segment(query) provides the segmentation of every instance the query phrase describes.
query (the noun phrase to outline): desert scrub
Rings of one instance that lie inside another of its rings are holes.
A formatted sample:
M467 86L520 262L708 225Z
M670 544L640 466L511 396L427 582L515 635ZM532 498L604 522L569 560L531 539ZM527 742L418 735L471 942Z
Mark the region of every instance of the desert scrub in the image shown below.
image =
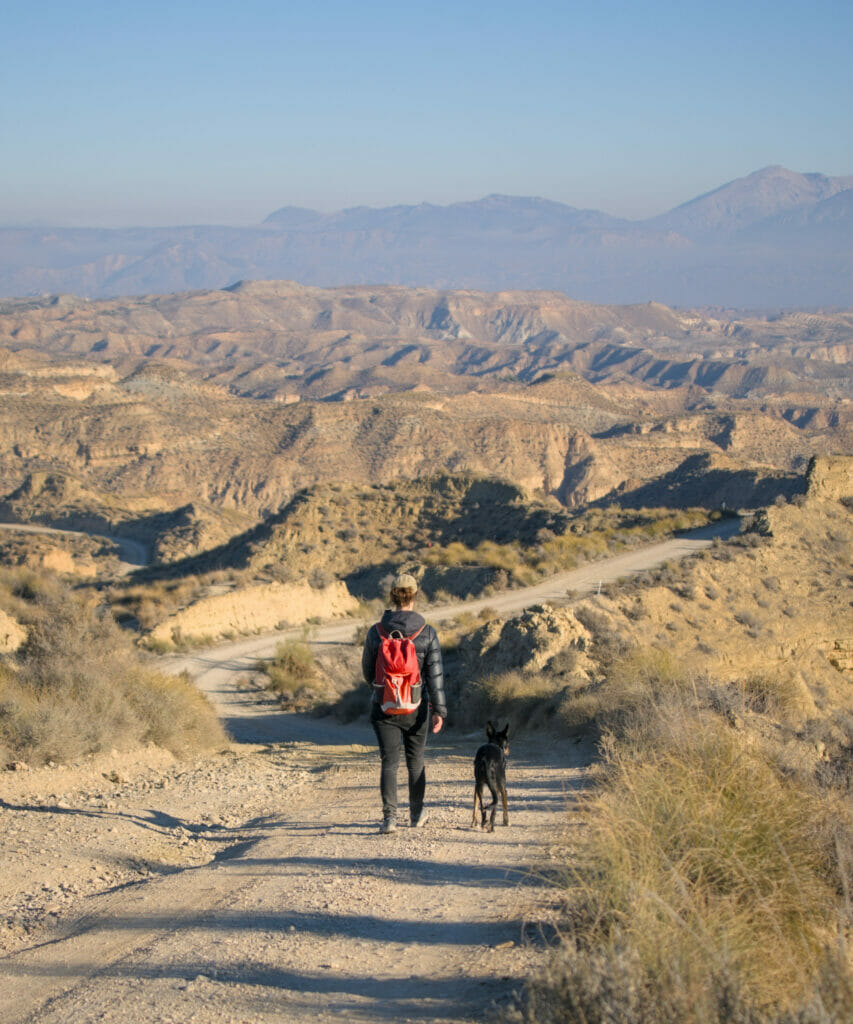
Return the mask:
M606 755L606 785L588 808L589 831L584 856L589 869L578 871L570 883L577 888L578 936L605 952L634 949L649 979L678 976L697 1008L724 978L735 978L738 991L757 1009L790 1009L805 1002L831 952L832 936L838 925L838 893L844 887L836 859L832 813L838 810L834 801L822 801L815 788L782 779L767 760L745 747L742 739L718 721L701 722L685 716L672 720L666 743L659 728L656 747L610 745Z
M515 585L525 585L533 582L536 578L535 565L535 557L530 549L525 550L519 542L501 544L485 539L473 549L460 542L453 542L445 546L435 546L424 553L423 560L426 566L440 566L445 568L466 567L491 569L503 574Z
M596 716L604 731L599 789L582 803L587 828L566 861L567 939L546 974L532 985L523 1018L537 1024L560 1021L704 1024L708 1022L847 1022L853 981L837 938L850 923L851 822L848 797L807 777L782 774L771 752L730 727L715 709L722 686L685 676L668 653L652 649L634 651L611 664L609 678L579 697L576 711ZM748 687L775 711L767 680Z
M490 607L485 607L476 613L468 611L463 612L453 618L441 624L441 643L442 649L445 654L458 649L466 642L472 633L486 622L497 617L496 611Z
M481 728L488 719L510 721L512 733L524 730L541 730L552 725L560 732L561 728L557 713L564 698L564 684L561 678L551 673L511 670L464 681L458 693L450 702L450 725L463 728Z
M513 1024L658 1024L850 1024L849 1008L853 1003L853 981L841 954L833 956L823 967L812 996L806 1004L793 1010L759 1010L724 968L708 984L699 1001L675 970L666 970L651 978L635 950L623 947L606 954L566 942L563 954L554 958L540 975L528 984L524 1006L507 1011L502 1019Z
M587 721L595 720L599 727L623 738L628 729L636 731L646 727L653 728L661 718L660 709L662 705L676 705L694 707L695 683L683 670L667 649L653 647L632 649L624 653L620 646L617 653L600 661L606 673L579 693L581 712L574 711L569 704L564 707L563 714L574 726L583 724L583 715L590 716ZM611 647L604 654L610 655Z
M273 661L259 663L258 668L268 679L267 688L284 697L291 698L299 695L312 687L317 680L317 669L312 649L306 642L290 638L278 646Z
M797 680L793 674L760 674L754 673L730 685L729 690L734 689L743 707L759 714L768 714L780 722L799 721L810 708L807 698L808 691Z
M691 510L675 513L665 509L625 512L616 508L592 510L573 518L567 517L553 525L563 532L547 527L540 528L533 537L501 542L482 540L473 548L459 541L432 547L423 556L425 564L446 566L479 566L505 572L513 585L530 585L537 577L571 569L584 563L648 541L661 539L676 532L707 524L709 515L701 510Z
M165 677L145 667L129 640L106 614L100 613L72 591L54 582L31 587L25 618L29 634L14 663L0 672L0 754L7 760L18 759L34 763L68 760L106 749L126 748L154 742L178 754L225 745L225 736L210 706L185 677Z
M109 592L108 599L114 615L120 622L135 619L143 633L149 631L161 621L181 608L193 603L205 592L205 586L203 581L194 576L187 576L183 578L157 580L140 584L116 585Z

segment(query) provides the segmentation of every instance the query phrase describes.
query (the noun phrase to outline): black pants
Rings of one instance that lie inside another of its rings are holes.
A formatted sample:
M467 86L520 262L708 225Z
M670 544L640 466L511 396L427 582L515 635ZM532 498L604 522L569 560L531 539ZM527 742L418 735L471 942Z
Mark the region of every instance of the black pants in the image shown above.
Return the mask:
M428 702L424 699L417 711L407 715L386 715L374 704L371 713L371 722L378 741L381 761L380 787L384 818L397 818L397 778L401 749L405 749L409 795L409 811L412 818L419 816L423 807L425 788L424 754L428 731L429 713Z

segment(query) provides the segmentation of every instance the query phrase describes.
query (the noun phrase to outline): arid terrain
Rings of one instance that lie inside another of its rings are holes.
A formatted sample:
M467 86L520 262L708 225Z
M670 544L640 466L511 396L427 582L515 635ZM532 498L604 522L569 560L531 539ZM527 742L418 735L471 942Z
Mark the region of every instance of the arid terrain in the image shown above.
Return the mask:
M445 292L384 287L321 290L285 282L258 282L214 292L92 302L65 296L46 300L8 300L0 310L0 385L4 394L0 456L0 518L90 529L135 538L152 546L156 560L171 560L214 548L275 514L302 489L321 484L387 484L450 473L498 478L572 509L615 502L624 507L756 507L794 493L811 455L853 451L853 390L850 373L853 329L849 312L742 318L679 312L662 306L602 307L573 301L558 293Z
M554 925L557 895L541 873L550 843L563 832L562 815L592 755L589 742L549 740L548 753L523 738L513 744L512 836L482 836L470 829L470 751L482 740L478 732L434 737L430 767L432 820L422 832L388 838L376 836L375 753L363 720L346 725L281 712L277 703L246 684L258 656L271 653L279 639L263 636L172 662L170 672L188 669L213 702L236 741L218 757L181 763L157 746L123 755L115 751L71 766L24 767L0 776L6 873L4 891L4 1020L99 1012L107 1019L138 1012L133 989L158 1018L221 1019L223 999L233 1020L301 1020L321 1013L332 1019L467 1020L508 1002L536 965ZM608 580L705 547L709 542L673 541L499 598L501 613ZM150 961L152 941L169 960L154 986L141 986L134 962ZM344 623L315 633L318 651L331 642L348 649L355 625ZM41 951L46 940L58 940L75 969L57 976ZM186 947L199 901L207 908L198 949ZM113 922L128 912L139 919L118 936ZM437 623L477 605L434 610ZM402 948L417 950L417 965L399 959ZM177 961L170 949L175 942L185 951ZM362 970L365 957L374 965L366 979ZM185 904L190 918L174 910Z
M0 815L3 821L4 1020L413 1020L609 1020L842 1024L849 972L850 749L853 390L849 312L761 316L679 311L660 306L596 307L553 293L485 293L384 287L324 289L261 281L218 291L91 302L67 296L2 302L0 316L0 694ZM390 577L402 566L419 578L423 612L441 626L451 709L446 728L432 743L433 818L423 832L376 835L376 764L359 681L359 632L378 615ZM511 830L484 835L470 829L470 760L489 718L511 721ZM792 971L754 970L769 935ZM703 806L719 765L732 766L724 802ZM761 848L769 889L740 866ZM723 839L745 833L747 849L725 850ZM696 778L674 810L664 797ZM599 882L589 884L588 859L602 863ZM673 919L691 923L681 940L673 939Z
M724 682L730 730L757 750L772 750L788 772L837 778L849 770L850 608L851 520L843 498L853 492L851 461L840 459L814 465L804 502L775 505L743 536L684 548L688 561L673 560L679 542L646 557L643 551L512 593L448 660L457 673L452 689L456 727L432 739L429 765L431 820L423 830L384 838L376 833L375 753L362 717L348 724L286 713L247 682L257 656L272 653L277 638L264 636L171 660L170 671L189 670L219 710L234 740L218 756L178 761L159 748L102 755L73 765L13 770L0 776L4 850L4 1020L126 1019L143 1014L153 1020L480 1020L501 1012L524 1013L522 992L546 961L555 930L564 928L564 899L552 870L575 848L579 814L576 797L594 782L592 732L579 729L587 715L608 713L598 690L614 685L618 659L655 650ZM470 755L480 741L478 685L491 686L491 707L521 732L511 750L510 829L485 835L470 829ZM315 632L316 651L351 637L355 624L343 623ZM477 614L475 604L433 612L448 640L454 632L452 617ZM479 661L483 682L467 690L461 665ZM569 596L594 586L597 574L605 589L584 600ZM575 723L569 740L557 722Z

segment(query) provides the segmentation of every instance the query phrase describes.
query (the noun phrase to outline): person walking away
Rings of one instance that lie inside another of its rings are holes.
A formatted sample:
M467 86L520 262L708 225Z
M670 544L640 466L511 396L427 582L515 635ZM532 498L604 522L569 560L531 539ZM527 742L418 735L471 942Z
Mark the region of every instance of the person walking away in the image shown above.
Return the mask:
M424 803L426 781L424 759L428 731L439 733L447 714L442 656L437 633L414 608L418 588L416 579L410 573L400 573L392 582L389 602L393 607L385 611L381 620L369 629L363 649L362 668L365 681L372 685L371 723L377 738L381 761L380 788L383 816L380 832L386 834L397 830L397 777L401 751L405 752L408 781L410 825L415 828L423 826L428 818Z

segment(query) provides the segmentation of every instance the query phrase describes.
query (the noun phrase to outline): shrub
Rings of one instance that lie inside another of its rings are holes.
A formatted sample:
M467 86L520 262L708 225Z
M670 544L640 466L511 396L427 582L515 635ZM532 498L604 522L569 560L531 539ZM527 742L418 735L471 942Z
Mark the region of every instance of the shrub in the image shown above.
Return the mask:
M563 694L563 681L549 673L537 673L514 670L485 676L465 683L458 698L452 705L453 724L464 728L479 727L489 718L510 719L513 732L523 728L541 728L555 719Z
M185 673L176 677L148 671L141 671L128 679L128 702L145 727L141 740L146 743L152 743L165 748L180 756L201 749L216 749L225 746L225 735L209 704Z
M761 745L749 744L712 710L717 695L727 690L682 675L665 651L635 651L611 664L608 678L569 704L609 726L602 740L604 772L600 791L584 801L587 823L579 851L573 848L566 873L569 932L548 972L531 987L528 1002L517 1017L539 1024L561 1021L703 1024L710 1022L843 1023L853 994L853 975L836 945L853 868L850 815L841 798L804 777L784 777ZM790 686L752 679L744 684L743 700L787 710Z
M620 647L611 647L603 652L606 675L568 698L561 709L561 717L571 727L594 724L623 739L628 730L654 729L660 720L659 707L667 703L681 708L695 702L695 685L667 650L660 648L637 648L626 652Z
M179 754L195 748L211 748L224 744L225 736L211 708L187 679L166 677L145 668L127 637L117 628L109 614L100 614L69 591L58 586L38 591L32 605L28 638L19 654L17 671L5 670L0 677L0 745L7 755L36 763L52 760L63 761L102 750L155 742Z
M651 974L633 948L621 947L606 955L568 942L541 976L530 985L524 1009L508 1011L505 1020L528 1024L565 1024L568 1020L580 1024L748 1024L850 1024L849 1008L853 1003L853 983L841 956L833 956L826 961L813 995L805 1005L793 1010L759 1010L743 993L736 978L728 974L724 965L711 977L697 1003L695 991L689 989L674 968Z
M316 567L309 572L308 581L310 586L314 589L318 589L322 590L332 584L335 580L334 574L320 567Z
M761 674L753 674L735 684L744 707L759 714L770 714L782 721L790 720L807 709L804 689L792 674L775 675Z
M279 694L292 697L307 688L317 675L314 654L308 643L290 638L278 646L275 657L271 662L259 664L259 668L265 673L269 680L268 688Z
M579 872L572 881L582 889L583 936L610 951L627 943L650 974L677 975L698 1007L710 994L709 979L735 976L742 991L757 1007L794 1005L805 997L822 967L837 910L835 895L841 885L834 853L834 837L828 813L816 805L815 791L781 778L759 754L745 750L740 739L717 721L698 725L694 718L671 719L668 743L661 745L659 730L656 752L641 743L642 756L610 746L606 789L590 806L586 872Z

